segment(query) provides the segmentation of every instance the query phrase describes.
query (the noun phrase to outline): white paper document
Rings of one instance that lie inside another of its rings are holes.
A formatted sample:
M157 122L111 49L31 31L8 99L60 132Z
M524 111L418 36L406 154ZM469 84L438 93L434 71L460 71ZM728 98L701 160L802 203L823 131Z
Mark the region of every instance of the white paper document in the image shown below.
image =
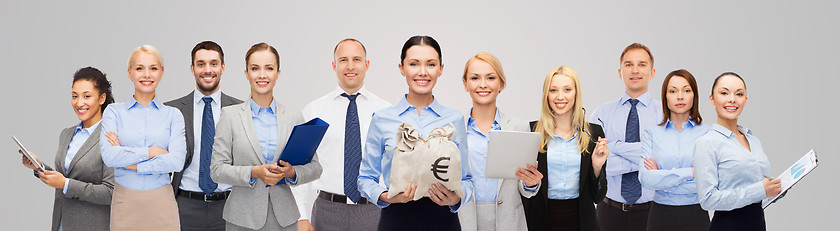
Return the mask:
M778 177L781 181L782 191L777 196L767 198L762 201L762 208L766 208L772 203L776 201L779 197L785 193L795 184L805 177L809 173L815 169L818 165L818 161L816 153L812 148L810 151L797 161L793 165L787 169Z

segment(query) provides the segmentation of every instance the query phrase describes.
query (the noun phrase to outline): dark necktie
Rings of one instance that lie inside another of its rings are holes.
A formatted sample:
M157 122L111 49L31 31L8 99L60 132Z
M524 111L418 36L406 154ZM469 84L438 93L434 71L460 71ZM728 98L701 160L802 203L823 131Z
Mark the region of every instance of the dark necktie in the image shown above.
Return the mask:
M360 198L360 193L357 186L360 164L362 156L361 145L360 127L357 108L356 99L359 94L350 95L343 93L340 95L349 99L349 104L347 108L345 124L344 157L344 193L352 202L356 203Z
M199 187L207 196L214 192L217 187L217 183L213 182L210 176L210 169L209 169L215 133L215 128L213 114L211 104L213 100L210 96L206 96L201 99L205 102L202 118L200 149L199 181Z
M638 171L633 171L622 175L621 194L628 204L634 204L641 197L641 187L640 182L638 179ZM625 142L630 143L640 142L639 123L638 111L636 106L640 100L636 99L629 99L631 106L626 125Z

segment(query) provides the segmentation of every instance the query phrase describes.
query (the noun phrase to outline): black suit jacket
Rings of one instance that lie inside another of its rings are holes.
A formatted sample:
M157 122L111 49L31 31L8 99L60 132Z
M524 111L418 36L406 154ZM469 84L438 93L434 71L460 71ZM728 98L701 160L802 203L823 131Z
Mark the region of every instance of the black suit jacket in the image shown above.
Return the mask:
M594 203L601 201L605 197L607 189L606 170L606 162L602 168L598 178L596 178L592 166L591 154L595 148L598 137L605 137L604 133L600 125L590 123L591 131L591 139L587 148L588 154L582 154L580 171L579 202L579 214L581 230L592 231L598 231L599 227L594 207ZM530 198L522 197L523 207L525 211L528 230L535 231L548 230L548 219L553 219L548 217L548 200L547 193L548 187L547 154L544 152L539 152L537 159L539 163L538 169L544 176L541 182L542 185L536 195ZM536 120L531 123L531 130L535 131Z
M185 160L185 164L181 171L174 173L171 184L174 192L177 196L178 189L180 185L184 170L190 165L194 154L194 144L193 107L195 90L193 92L183 97L164 103L166 105L179 109L184 117L186 142L187 151ZM221 92L221 107L226 107L232 105L243 103L243 101L232 97Z

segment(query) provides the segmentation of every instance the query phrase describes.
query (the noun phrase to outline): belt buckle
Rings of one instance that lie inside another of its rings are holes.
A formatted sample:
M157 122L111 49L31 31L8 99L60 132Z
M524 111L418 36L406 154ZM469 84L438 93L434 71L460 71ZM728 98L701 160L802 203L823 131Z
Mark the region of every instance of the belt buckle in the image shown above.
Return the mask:
M206 194L202 194L204 197L204 201L208 203L212 202L213 201L208 199L208 195Z
M629 212L630 207L632 207L632 205L629 205L625 203L622 203L622 204L621 208L623 212Z

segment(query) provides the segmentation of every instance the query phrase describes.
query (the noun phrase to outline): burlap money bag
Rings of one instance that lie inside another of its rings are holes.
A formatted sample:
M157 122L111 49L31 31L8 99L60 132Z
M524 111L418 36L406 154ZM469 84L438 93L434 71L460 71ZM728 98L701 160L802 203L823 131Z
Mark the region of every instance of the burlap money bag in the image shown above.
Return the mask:
M451 141L454 134L454 126L450 125L440 128L435 128L428 137L428 139L423 139L410 124L403 123L397 128L396 137L395 152L392 161L388 198L391 198L404 191L409 183L418 184L413 201L429 196L429 190L432 184L441 183L450 190L455 192L463 199L464 194L460 187L461 179L461 166L460 151L455 143Z

